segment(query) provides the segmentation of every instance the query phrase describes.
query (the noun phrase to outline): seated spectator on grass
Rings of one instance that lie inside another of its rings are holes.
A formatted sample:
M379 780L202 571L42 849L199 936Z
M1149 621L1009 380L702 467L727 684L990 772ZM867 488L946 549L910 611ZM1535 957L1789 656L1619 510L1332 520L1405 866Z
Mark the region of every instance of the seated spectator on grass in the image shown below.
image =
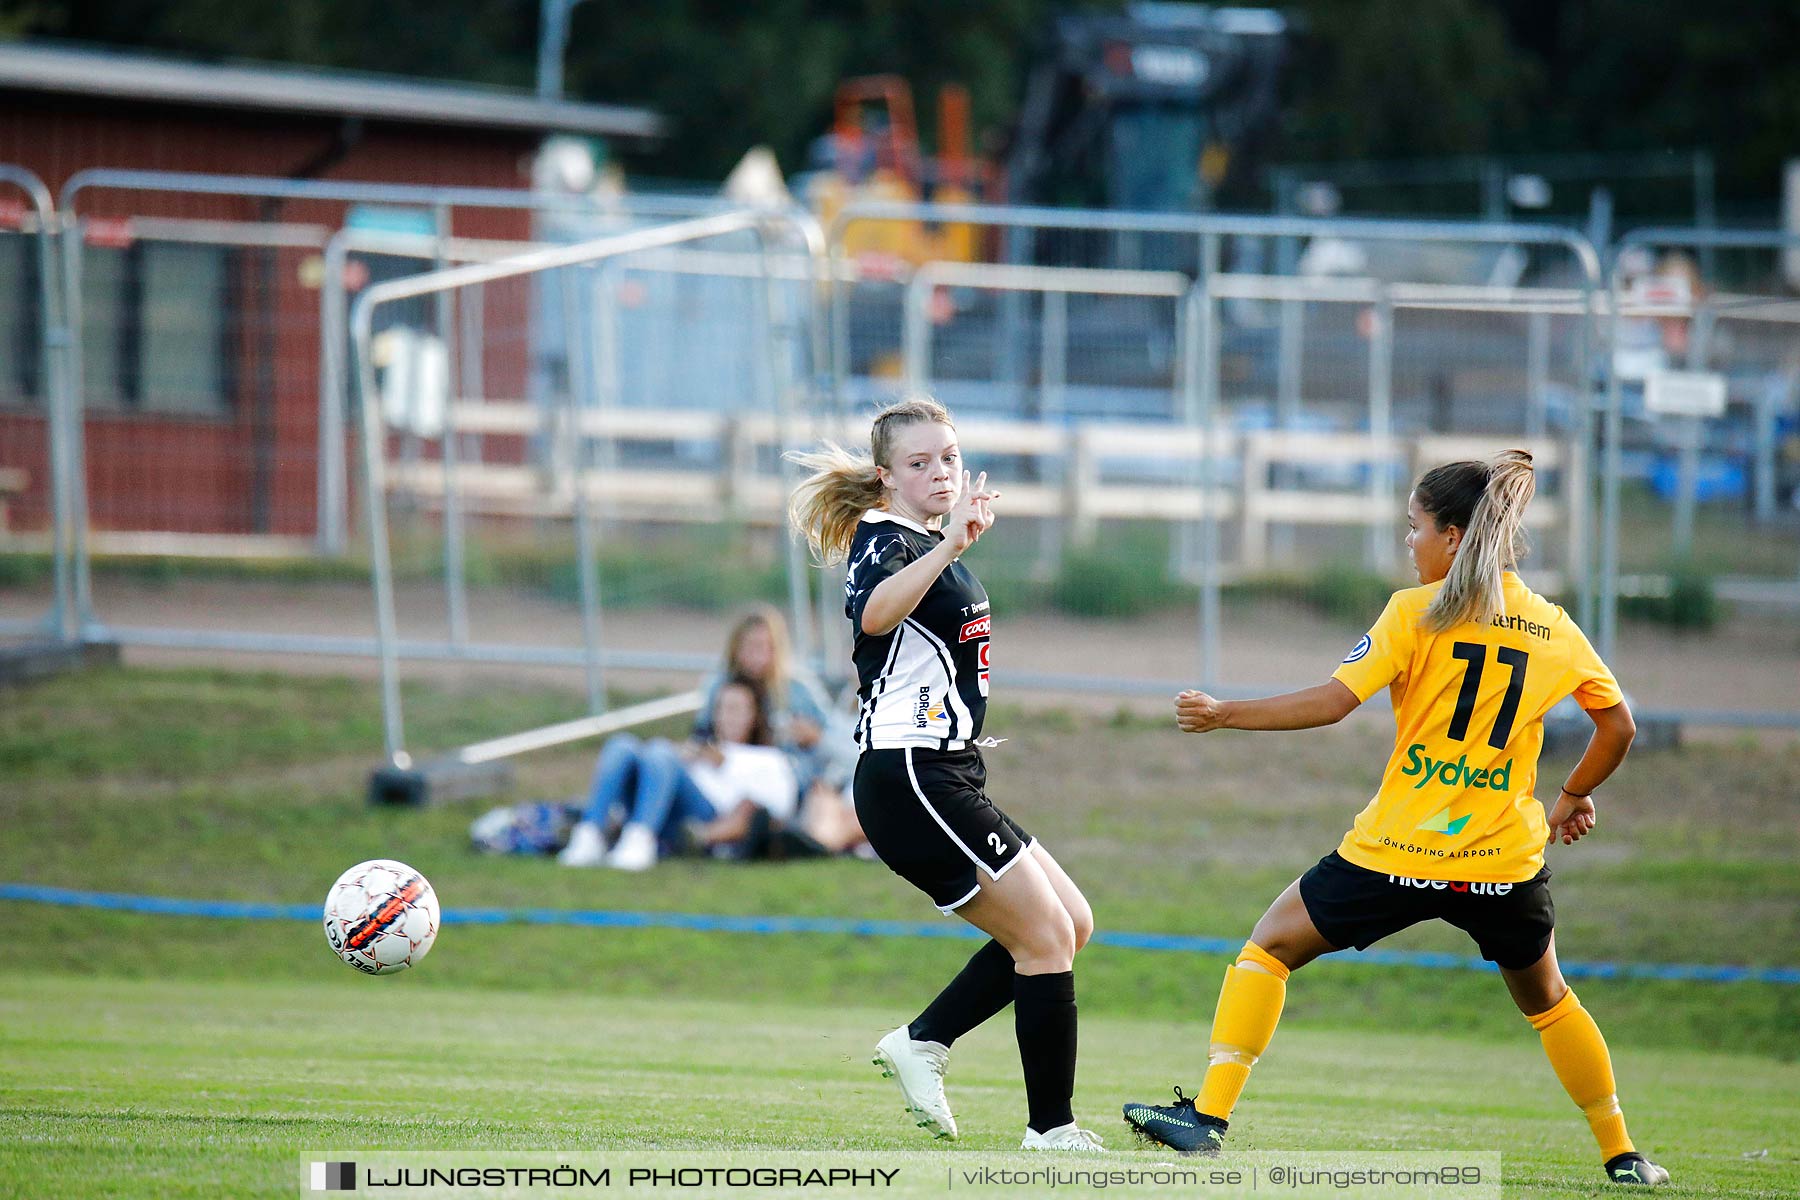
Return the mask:
M823 734L810 758L812 783L806 787L801 806L800 824L802 831L827 853L872 856L852 802L852 787L857 755L854 727L858 701L854 689L848 689L841 703L825 714Z
M714 695L727 679L738 676L760 684L767 699L774 744L789 752L794 764L801 794L807 793L818 780L842 771L842 780L833 784L846 788L856 757L853 733L847 722L836 728L826 690L812 674L792 660L787 624L779 611L769 605L758 605L738 620L728 635L723 665L701 682L702 700L694 730L696 739L710 738Z
M647 870L661 854L673 853L692 841L706 848L742 839L759 808L775 821L790 821L796 814L799 788L788 754L772 744L764 691L755 680L733 676L716 688L706 725L711 736L679 748L662 738L645 742L629 734L614 735L601 749L586 810L558 861L569 866L605 865L626 870ZM609 850L605 832L614 826L619 831Z
M818 845L813 853L852 853L867 845L849 797L857 756L852 711L830 705L826 690L808 670L793 661L786 622L778 610L763 604L748 611L733 627L728 636L724 666L702 682L704 701L696 725L696 736L707 735L711 694L727 678L734 675L759 680L769 696L776 743L790 753L801 793L799 831Z

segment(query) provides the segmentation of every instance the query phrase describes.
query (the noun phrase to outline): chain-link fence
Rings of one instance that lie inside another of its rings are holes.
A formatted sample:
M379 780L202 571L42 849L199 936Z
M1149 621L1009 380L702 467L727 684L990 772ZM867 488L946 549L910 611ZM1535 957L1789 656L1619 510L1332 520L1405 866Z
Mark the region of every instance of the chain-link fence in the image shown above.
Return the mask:
M1184 679L1230 690L1309 681L1336 659L1346 626L1371 619L1387 589L1408 582L1401 549L1408 482L1433 463L1523 443L1538 455L1542 496L1531 512L1540 540L1532 581L1591 610L1588 369L1600 260L1579 235L1543 228L1399 222L1315 221L888 204L846 208L831 231L848 280L833 291L839 389L853 407L926 386L964 416L965 452L1002 481L1004 515L1039 526L982 545L983 574L1010 620L996 647L1017 684L1121 692L1161 690ZM1197 602L1197 623L1172 616Z
M149 646L373 655L374 623L367 606L368 547L353 531L354 493L345 466L350 395L344 365L347 297L386 278L569 235L568 221L626 229L720 207L715 200L644 196L628 204L541 193L98 170L79 173L64 186L61 206L67 220L60 274L69 299L65 356L75 423L75 606L91 637ZM441 311L392 311L394 353L413 369L406 397L387 402L444 407L454 334ZM535 379L555 370L549 350L528 340L496 350L498 366ZM462 536L423 538L408 530L407 552L428 557L435 575L463 548ZM408 409L391 414L402 430L431 419L430 412ZM463 371L483 371L478 359L457 364Z
M368 516L390 758L407 763L399 684L402 657L437 657L578 665L586 672L590 709L604 710L607 667L650 664L695 669L716 660L661 612L703 598L687 589L712 588L735 604L783 592L802 629L806 626L804 567L779 518L787 488L780 453L796 443L796 423L808 409L811 304L816 227L754 212L731 212L374 285L358 299L351 313L363 428L362 473ZM398 432L385 415L405 408L389 400L418 369L381 351L377 327L402 305L423 301L462 315L467 341L484 346L480 390L444 407L432 424ZM649 356L689 356L690 366L632 386L634 358L624 352L619 305L639 274L705 283L682 321L646 339ZM464 557L448 565L445 613L407 603L401 532L421 510L439 513L447 544L460 544ZM519 337L525 315L558 325L567 358L547 406L520 398L525 379L495 364ZM633 596L649 593L660 633L639 628L614 646L602 616L633 607ZM524 544L532 554L471 588L467 553L514 554ZM693 379L713 372L728 391L703 408L681 404ZM532 586L565 588L562 607L524 594ZM782 292L799 289L794 323L780 318ZM629 540L607 538L607 526L632 529ZM546 295L559 303L532 309L532 298ZM666 537L648 525L680 522ZM797 244L780 241L784 228L802 235ZM445 618L449 637L430 640ZM729 301L738 292L749 313Z
M447 288L393 289L419 273L479 269L721 210L717 201L650 197L612 208L517 193L93 171L64 189L62 260L45 271L55 218L44 196L15 213L0 270L18 281L0 455L9 580L0 622L138 645L334 654L582 669L596 710L609 667L701 669L715 661L726 614L753 599L786 606L799 650L841 681L848 643L834 573L806 571L782 524L783 450L829 437L859 446L874 408L910 389L933 391L958 413L968 455L1004 486L1003 534L982 544L979 567L1001 613L1000 668L1012 685L1126 695L1197 681L1229 691L1311 681L1407 572L1401 545L1406 485L1429 464L1525 444L1539 459L1529 581L1570 604L1643 704L1723 720L1793 724L1797 545L1795 299L1781 237L1649 230L1620 243L1610 281L1579 234L1541 227L890 205L847 208L826 238L805 216L785 212L731 231L473 278ZM347 320L352 301L373 293L366 402L357 409ZM380 488L352 468L353 432L369 416L380 436ZM393 627L384 631L367 598L376 565L388 574ZM370 553L370 498L377 497L389 548Z
M1609 283L1613 304L1608 336L1603 579L1609 592L1603 612L1622 678L1636 681L1638 696L1685 719L1707 723L1729 712L1735 722L1800 726L1800 296L1800 238L1771 233L1648 229L1627 234L1615 250ZM1669 629L1685 635L1671 645Z

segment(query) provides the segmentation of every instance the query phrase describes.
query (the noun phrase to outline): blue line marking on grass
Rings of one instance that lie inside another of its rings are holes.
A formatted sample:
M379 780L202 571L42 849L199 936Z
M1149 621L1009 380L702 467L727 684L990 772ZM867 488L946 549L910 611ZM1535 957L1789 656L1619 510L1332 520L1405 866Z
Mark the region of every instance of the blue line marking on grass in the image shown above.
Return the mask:
M766 934L810 933L860 936L980 940L988 935L960 922L923 923L826 917L774 916L737 916L670 912L540 909L455 909L441 914L445 925L519 924ZM96 908L129 913L248 920L321 920L317 905L198 900L77 890L0 882L0 899L65 907ZM1647 979L1664 981L1800 985L1800 968L1702 964L1563 961L1560 969L1570 979ZM1234 955L1242 945L1242 939L1138 932L1100 931L1092 939L1096 945L1161 952ZM1373 949L1336 960L1429 968L1496 971L1495 964L1476 957L1442 953Z

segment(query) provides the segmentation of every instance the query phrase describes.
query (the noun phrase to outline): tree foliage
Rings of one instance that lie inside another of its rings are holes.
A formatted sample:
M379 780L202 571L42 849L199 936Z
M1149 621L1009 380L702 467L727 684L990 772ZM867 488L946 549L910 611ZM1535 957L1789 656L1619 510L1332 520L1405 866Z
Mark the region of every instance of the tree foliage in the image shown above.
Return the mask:
M1279 6L1308 30L1295 53L1287 107L1272 158L1310 161L1489 153L1712 149L1727 206L1769 206L1782 160L1800 151L1800 24L1791 5L1768 0L1569 0L1296 0ZM937 85L961 81L973 92L976 132L997 141L1009 125L1050 21L1075 0L760 0L597 0L575 9L565 78L572 97L652 106L672 119L676 134L643 166L660 175L717 179L751 144L770 144L790 171L801 166L807 145L829 124L832 90L842 77L892 71L912 81L928 136ZM535 74L538 0L287 0L273 5L231 0L0 0L0 37L52 37L224 59L252 59L529 87Z

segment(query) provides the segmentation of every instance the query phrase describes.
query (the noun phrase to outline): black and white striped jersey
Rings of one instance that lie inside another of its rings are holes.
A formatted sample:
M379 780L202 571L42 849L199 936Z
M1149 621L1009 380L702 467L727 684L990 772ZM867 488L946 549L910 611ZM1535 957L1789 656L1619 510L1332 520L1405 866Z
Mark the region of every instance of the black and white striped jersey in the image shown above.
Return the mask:
M861 618L870 594L880 582L933 550L943 535L880 509L866 512L853 536L846 581L846 613L852 623L860 702L856 734L860 749L915 747L959 751L980 737L989 687L990 607L986 592L974 574L957 561L939 575L913 612L894 631L876 637L863 632Z

